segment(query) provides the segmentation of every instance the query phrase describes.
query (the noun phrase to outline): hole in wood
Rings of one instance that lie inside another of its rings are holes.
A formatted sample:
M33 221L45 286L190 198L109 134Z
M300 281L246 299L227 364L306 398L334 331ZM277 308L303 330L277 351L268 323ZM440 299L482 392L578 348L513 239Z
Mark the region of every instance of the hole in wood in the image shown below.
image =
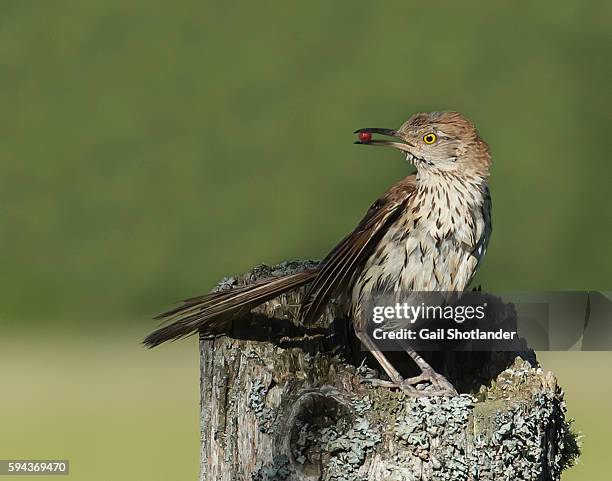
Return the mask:
M350 429L354 421L352 412L349 406L334 396L314 392L303 395L298 401L294 409L295 414L292 418L290 440L290 456L291 462L296 472L308 480L318 480L333 453L333 441L339 438Z

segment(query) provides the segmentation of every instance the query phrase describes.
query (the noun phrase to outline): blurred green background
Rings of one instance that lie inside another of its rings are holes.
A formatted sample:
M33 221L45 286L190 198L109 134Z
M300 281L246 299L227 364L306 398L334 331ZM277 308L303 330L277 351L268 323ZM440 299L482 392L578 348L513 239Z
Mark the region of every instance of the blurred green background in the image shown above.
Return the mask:
M474 120L493 150L494 235L477 281L489 290L538 289L610 289L612 278L609 105L611 3L607 1L473 2L239 2L69 1L3 0L0 4L1 265L0 342L0 457L63 457L72 460L72 479L117 481L195 479L198 467L198 353L193 339L147 353L137 343L154 324L149 318L177 299L207 291L223 276L239 273L260 262L273 263L292 258L320 258L355 224L372 201L411 169L396 152L354 147L352 130L366 126L396 127L415 111L457 109ZM607 433L612 429L612 416L606 409L612 395L612 383L595 377L612 363L610 353L548 353L541 356L545 367L556 371L566 389L570 414L585 435L583 461L563 479L605 479Z

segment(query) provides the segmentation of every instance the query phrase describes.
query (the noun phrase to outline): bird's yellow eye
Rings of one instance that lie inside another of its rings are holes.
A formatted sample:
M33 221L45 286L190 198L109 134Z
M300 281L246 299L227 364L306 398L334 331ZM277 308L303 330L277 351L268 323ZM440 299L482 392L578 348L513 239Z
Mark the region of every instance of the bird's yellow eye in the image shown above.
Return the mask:
M437 138L436 134L432 133L429 133L423 136L423 141L427 144L433 144L437 139Z

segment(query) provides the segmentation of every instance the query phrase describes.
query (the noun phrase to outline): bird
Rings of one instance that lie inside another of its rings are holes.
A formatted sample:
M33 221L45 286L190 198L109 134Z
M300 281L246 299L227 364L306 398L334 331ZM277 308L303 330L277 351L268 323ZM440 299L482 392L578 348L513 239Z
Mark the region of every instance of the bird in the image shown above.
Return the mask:
M405 379L377 346L368 331L367 300L374 292L396 296L401 293L425 291L462 292L467 289L485 255L492 231L490 190L488 184L492 159L489 147L472 122L455 110L414 114L397 129L381 128L363 128L355 131L358 136L356 144L394 148L417 170L399 181L373 203L355 229L342 239L317 266L304 271L188 299L175 308L157 316L168 323L147 336L143 342L148 348L196 333L211 334L222 333L233 320L238 319L259 305L289 291L306 286L299 312L300 320L306 324L318 318L332 299L342 299L346 304L356 337L373 356L390 379L377 381L379 385L400 389L412 395L452 396L458 393L445 377L437 372L410 346L403 344L403 348L420 369L421 375Z

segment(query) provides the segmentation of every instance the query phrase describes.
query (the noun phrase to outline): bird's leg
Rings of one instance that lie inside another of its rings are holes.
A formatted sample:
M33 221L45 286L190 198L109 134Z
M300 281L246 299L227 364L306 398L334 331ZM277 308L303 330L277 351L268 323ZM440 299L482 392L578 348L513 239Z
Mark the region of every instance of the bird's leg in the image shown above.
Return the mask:
M419 391L414 387L406 382L395 368L382 352L378 348L374 342L369 336L367 332L364 331L354 330L357 337L371 354L372 354L392 381L386 381L379 379L370 380L369 382L374 386L390 388L399 388L413 396L421 396L426 395Z
M378 348L366 332L356 332L355 333L357 337L371 354L375 357L379 364L389 377L394 385L399 385L403 380L400 374Z
M400 386L403 389L408 386L415 389L418 384L427 382L431 385L431 389L426 392L430 395L439 396L457 396L457 392L451 383L442 375L436 372L417 352L404 342L400 342L402 346L421 370L421 375L404 380Z

